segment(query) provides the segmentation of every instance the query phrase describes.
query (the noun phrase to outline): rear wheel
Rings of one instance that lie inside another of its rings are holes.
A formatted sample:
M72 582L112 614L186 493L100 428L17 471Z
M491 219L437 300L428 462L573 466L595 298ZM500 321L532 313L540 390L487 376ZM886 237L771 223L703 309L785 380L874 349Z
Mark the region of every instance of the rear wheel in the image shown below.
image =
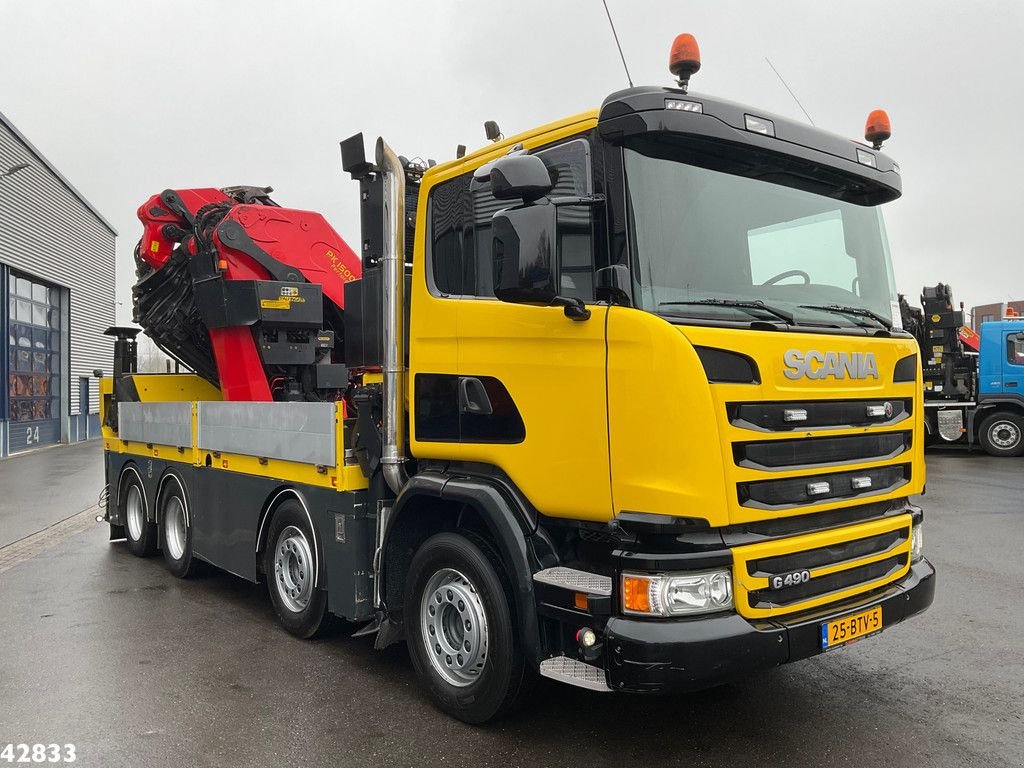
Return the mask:
M192 529L189 523L185 497L182 488L176 483L170 483L162 499L160 516L163 536L163 556L168 568L172 574L179 578L187 578L195 574L199 563L193 558L192 543Z
M427 540L414 555L407 579L403 604L409 652L418 677L440 709L467 723L480 724L498 716L512 706L523 685L525 663L515 630L508 583L501 561L483 541L452 533L440 533Z
M987 417L982 421L979 432L979 439L985 451L993 456L1008 457L1024 455L1024 418L1017 414L1009 412L997 412Z
M121 517L125 522L124 528L129 550L138 557L150 557L156 553L157 532L156 525L148 520L148 508L143 487L137 476L128 471L123 482L120 502L121 506Z
M269 596L281 623L290 633L302 638L310 638L322 633L329 627L326 592L316 587L316 557L314 540L303 508L297 500L290 499L281 503L275 512L268 534L264 565Z

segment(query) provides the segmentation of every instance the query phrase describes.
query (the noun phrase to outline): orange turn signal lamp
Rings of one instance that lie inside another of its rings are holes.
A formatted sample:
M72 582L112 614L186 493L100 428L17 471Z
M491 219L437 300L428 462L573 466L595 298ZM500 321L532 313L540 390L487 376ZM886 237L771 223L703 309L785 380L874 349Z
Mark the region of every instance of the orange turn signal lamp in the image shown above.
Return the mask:
M653 613L650 599L651 585L652 580L647 577L636 575L624 575L622 579L623 606L626 610L642 614Z
M685 94L687 90L690 77L698 71L701 66L699 47L694 36L688 33L683 33L676 37L671 47L669 63L669 70L677 78L679 86Z
M877 109L870 112L866 122L864 135L866 140L871 144L875 150L881 149L883 142L891 137L891 125L889 117L885 111L880 109Z

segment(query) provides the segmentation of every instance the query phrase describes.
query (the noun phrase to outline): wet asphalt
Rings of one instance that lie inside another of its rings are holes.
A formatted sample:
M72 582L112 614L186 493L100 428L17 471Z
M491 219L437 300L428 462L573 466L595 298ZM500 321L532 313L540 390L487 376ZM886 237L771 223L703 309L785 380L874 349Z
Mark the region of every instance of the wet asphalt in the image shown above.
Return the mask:
M930 455L924 550L940 572L936 601L929 612L867 641L700 694L669 698L595 694L542 681L519 712L488 727L468 727L434 710L417 686L403 646L375 653L371 639L342 635L316 642L297 641L277 626L263 588L219 572L185 582L170 577L160 561L133 558L122 543L108 543L105 525L54 533L48 547L0 572L0 748L8 742L76 744L78 766L766 766L1024 766L1024 462L950 451ZM4 515L18 516L18 504L0 464ZM63 495L71 506L90 496L81 488ZM59 449L34 455L37 462L60 459ZM56 520L79 511L65 507Z
M66 446L57 446L0 460L0 548L32 534L96 503L99 492L104 482L102 443L98 440Z

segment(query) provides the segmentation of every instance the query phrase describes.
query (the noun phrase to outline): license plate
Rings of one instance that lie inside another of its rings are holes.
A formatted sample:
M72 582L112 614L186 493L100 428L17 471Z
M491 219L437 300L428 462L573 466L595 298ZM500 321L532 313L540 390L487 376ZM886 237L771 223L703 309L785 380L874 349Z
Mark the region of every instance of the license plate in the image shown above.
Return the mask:
M880 605L869 610L826 623L821 624L821 649L829 649L882 630L882 609Z

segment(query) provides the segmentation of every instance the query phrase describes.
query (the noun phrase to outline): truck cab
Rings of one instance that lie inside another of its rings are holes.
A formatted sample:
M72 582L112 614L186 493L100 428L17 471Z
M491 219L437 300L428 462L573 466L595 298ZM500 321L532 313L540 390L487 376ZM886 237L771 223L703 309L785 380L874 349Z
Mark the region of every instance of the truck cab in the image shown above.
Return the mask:
M983 323L981 329L981 346L979 356L979 374L980 380L979 391L982 396L1014 396L1024 404L1024 321L1005 320Z
M894 323L896 297L880 205L900 195L899 166L879 151L774 115L676 88L636 88L610 95L600 109L522 134L425 172L420 185L410 279L408 453L416 458L416 473L398 494L389 527L419 526L448 487L453 511L489 494L514 499L512 517L533 557L542 675L602 690L659 691L696 689L724 676L805 657L853 637L831 618L852 615L867 634L922 610L932 601L933 569L919 554L921 511L908 500L925 484L920 363L915 340ZM425 647L421 665L428 670L435 650L415 626L417 592L399 594L408 573L398 564L383 580L389 610L401 611L412 651Z
M979 440L988 452L995 455L1016 456L1024 455L1024 320L1003 320L983 323L980 332L981 339L978 360L978 383L977 412L972 414L972 431L976 423Z

